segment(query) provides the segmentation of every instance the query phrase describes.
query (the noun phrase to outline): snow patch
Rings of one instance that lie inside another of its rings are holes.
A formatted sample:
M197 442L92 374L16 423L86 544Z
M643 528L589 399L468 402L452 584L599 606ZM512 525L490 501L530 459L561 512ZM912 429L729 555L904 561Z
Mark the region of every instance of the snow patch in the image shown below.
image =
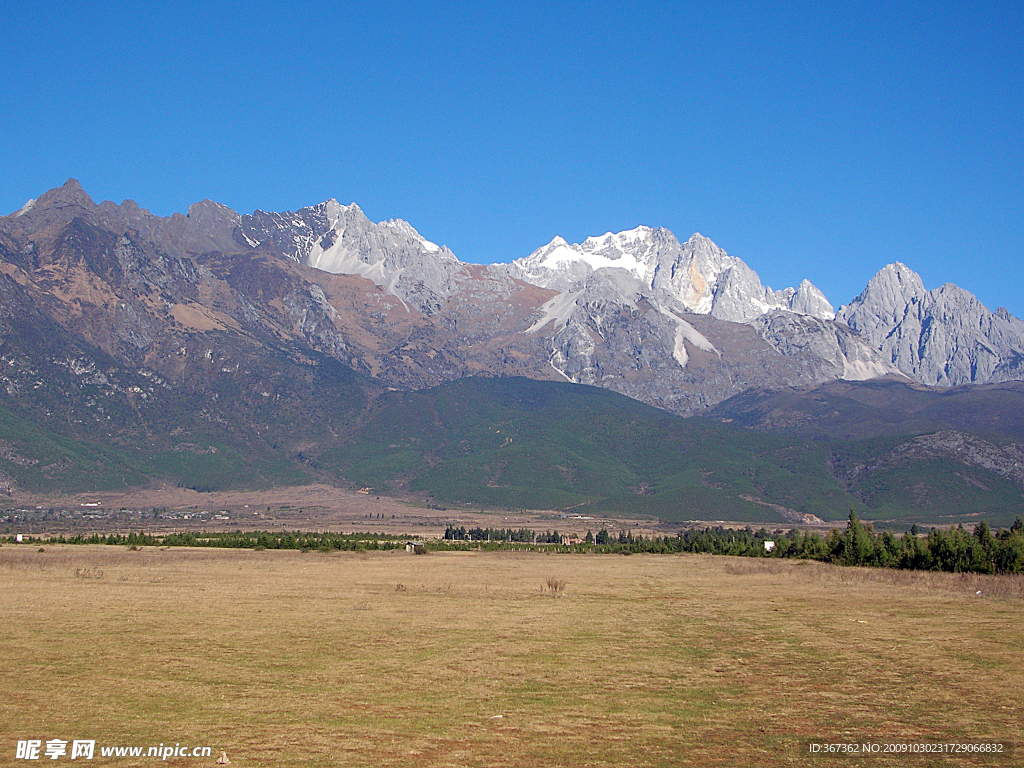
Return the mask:
M533 279L541 277L537 270L562 271L577 263L585 265L592 271L603 269L623 269L644 281L652 267L649 256L653 244L650 227L641 226L634 229L618 233L608 232L601 236L588 238L581 244L570 245L558 235L548 244L520 262L525 272Z
M566 381L574 384L578 382L556 366L553 360L549 360L550 366L563 377L564 377Z
M307 265L317 269L335 274L355 274L366 278L381 286L387 285L389 281L384 266L383 259L372 264L361 260L356 253L349 251L345 240L340 235L335 243L325 250L319 242L313 242L304 261Z
M524 332L528 335L535 333L543 328L549 323L554 321L556 327L560 325L563 326L568 322L577 303L578 293L567 291L557 295L541 306L542 317Z
M688 341L695 347L703 351L713 352L721 359L721 354L709 340L688 322L662 306L655 304L655 308L662 314L676 323L673 352L673 357L681 367L685 368L688 362L688 355L686 351L684 341Z
M16 213L15 211L14 217L18 217L23 215L29 212L35 206L36 200L34 199L29 199Z
M570 246L558 246L543 257L536 266L556 271L564 264L571 264L577 262L585 264L595 271L604 268L615 268L624 269L632 273L639 278L642 278L646 271L646 266L628 254L624 254L618 258L610 258L602 254L578 251Z
M385 289L387 293L396 296L410 315L411 311L409 307L399 294L396 288L398 281L405 269L403 266L394 273Z

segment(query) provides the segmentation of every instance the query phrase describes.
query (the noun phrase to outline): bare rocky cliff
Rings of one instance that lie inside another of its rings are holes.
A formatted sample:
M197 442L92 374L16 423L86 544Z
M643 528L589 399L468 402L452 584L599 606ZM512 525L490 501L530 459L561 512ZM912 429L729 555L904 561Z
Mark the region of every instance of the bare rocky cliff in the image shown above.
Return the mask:
M972 294L952 284L946 284L935 290L926 290L919 275L900 262L886 266L873 277L861 295L839 310L838 318L878 350L886 361L925 384L943 386L1008 381L1024 379L1024 323L1001 307L992 313Z

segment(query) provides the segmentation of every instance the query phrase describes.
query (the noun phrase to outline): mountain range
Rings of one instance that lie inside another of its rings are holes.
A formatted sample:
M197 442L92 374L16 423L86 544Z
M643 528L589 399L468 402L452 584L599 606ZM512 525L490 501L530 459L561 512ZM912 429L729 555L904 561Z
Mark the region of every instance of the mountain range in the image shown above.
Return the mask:
M43 267L50 235L76 221L119 238L122 246L149 255L147 270L194 265L213 254L235 263L227 290L241 305L218 310L202 301L173 302L171 324L156 318L157 309L136 307L138 321L161 335L208 329L192 315L219 311L243 328L260 314L262 325L287 325L313 347L392 386L423 387L475 373L516 374L604 386L679 414L689 415L752 386L783 386L900 374L920 383L947 386L1024 378L1024 324L1001 308L991 313L974 296L950 284L927 292L918 276L899 262L882 268L859 297L836 312L825 296L806 279L796 289L772 290L746 264L697 233L682 243L668 230L645 227L568 244L560 237L513 263L484 266L462 263L446 248L427 241L406 221L372 223L357 206L329 201L293 212L242 215L209 200L192 205L187 216L156 217L132 202L95 204L73 179L1 220L6 260L33 274ZM235 278L254 261L278 274L265 273L254 297ZM102 348L116 340L93 336ZM282 294L268 297L275 283Z
M0 220L0 376L6 424L0 459L8 488L43 483L40 464L17 463L17 436L32 428L60 443L69 468L87 444L120 453L105 464L103 483L136 483L177 466L198 486L219 486L240 467L252 481L285 482L322 470L327 455L351 468L376 412L404 391L427 390L473 377L519 378L604 387L677 416L706 416L769 431L786 419L760 417L768 392L806 393L830 382L893 382L903 387L993 384L1024 379L1024 324L1001 308L992 313L970 294L950 284L928 292L917 275L900 263L885 266L854 301L836 310L811 282L777 291L763 285L754 270L698 233L681 242L669 230L643 227L570 244L560 238L509 264L468 265L400 219L372 223L357 206L329 201L293 212L241 215L213 201L196 202L185 215L155 216L131 201L97 204L71 179ZM401 488L416 486L414 462L396 462ZM581 493L570 484L563 488L590 503L607 496ZM849 495L853 487L840 480L834 492ZM622 487L648 487L639 475ZM825 439L810 433L791 436L802 441ZM791 499L777 503L791 511L800 505ZM741 495L761 500L749 487Z

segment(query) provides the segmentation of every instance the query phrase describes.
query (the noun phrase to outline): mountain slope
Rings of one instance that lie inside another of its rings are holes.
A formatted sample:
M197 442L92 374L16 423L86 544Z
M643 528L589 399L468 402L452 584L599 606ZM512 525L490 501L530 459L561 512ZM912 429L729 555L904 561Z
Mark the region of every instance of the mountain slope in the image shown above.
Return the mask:
M374 403L350 441L320 456L320 463L341 467L348 478L374 488L422 493L440 503L563 509L581 513L611 511L653 515L665 520L706 519L801 521L807 515L838 521L854 506L867 517L902 522L968 521L980 516L1007 525L1024 507L1024 447L1001 438L988 439L957 431L845 441L809 440L728 425L701 418L682 419L600 388L518 379L472 378L417 392L385 394Z
M895 379L878 379L864 382L831 382L820 386L779 390L751 391L722 402L709 412L712 417L768 433L812 439L830 447L830 471L861 502L878 515L899 517L918 516L921 520L983 515L1006 524L1024 510L1024 382L936 389Z
M782 519L777 510L757 503L763 501L791 508L795 517L808 513L839 519L853 500L826 471L827 451L800 441L776 438L697 419L683 419L601 388L515 378L470 378L418 392L385 394L371 409L354 440L320 459L347 468L346 475L359 483L428 493L439 501L519 507L554 507L655 514L667 519ZM790 482L795 472L806 476L799 488Z
M881 436L916 435L944 430L958 430L981 435L994 440L1024 442L1024 382L942 388L928 387L901 379L884 378L861 382L838 381L810 387L749 391L722 402L708 412L710 417L761 430L820 440L847 440Z

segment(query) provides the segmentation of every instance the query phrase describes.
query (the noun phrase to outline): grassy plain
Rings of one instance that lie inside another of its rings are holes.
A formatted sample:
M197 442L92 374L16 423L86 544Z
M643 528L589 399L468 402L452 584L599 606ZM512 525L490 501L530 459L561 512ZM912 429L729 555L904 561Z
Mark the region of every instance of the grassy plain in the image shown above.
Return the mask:
M1024 742L1024 583L1021 579L839 568L816 563L701 556L574 556L537 553L330 553L283 551L178 550L6 545L0 548L0 692L0 764L13 764L17 739L84 738L120 745L207 744L239 766L543 766L1010 765L1023 758L809 758L805 741L994 739ZM96 765L154 765L154 759L100 759ZM213 765L213 758L166 760L167 765ZM548 588L548 579L566 582L560 593Z

